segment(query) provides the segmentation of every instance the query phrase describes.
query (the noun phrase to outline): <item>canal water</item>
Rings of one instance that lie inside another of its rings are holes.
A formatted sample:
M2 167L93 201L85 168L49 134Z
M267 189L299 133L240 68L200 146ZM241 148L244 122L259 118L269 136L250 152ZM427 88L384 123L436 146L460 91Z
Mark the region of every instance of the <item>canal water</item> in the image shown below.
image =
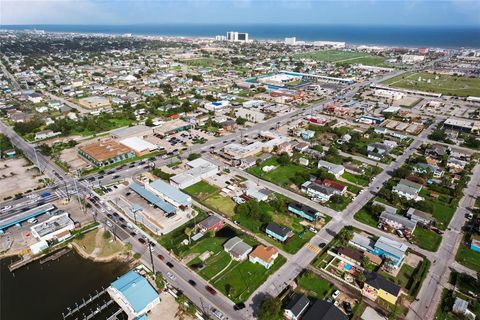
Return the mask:
M67 308L74 305L103 287L108 287L113 280L127 272L129 267L126 263L116 261L105 263L99 263L84 259L73 250L58 259L42 264L36 261L11 273L8 267L16 258L6 258L0 260L0 320L49 320L62 319L62 312L66 312Z

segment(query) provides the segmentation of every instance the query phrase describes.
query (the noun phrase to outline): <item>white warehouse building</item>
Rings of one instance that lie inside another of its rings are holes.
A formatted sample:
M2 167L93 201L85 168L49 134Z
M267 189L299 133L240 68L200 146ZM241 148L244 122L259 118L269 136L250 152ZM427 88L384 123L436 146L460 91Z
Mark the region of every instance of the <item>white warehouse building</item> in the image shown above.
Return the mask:
M35 225L30 228L33 236L39 240L48 241L55 239L59 241L62 241L70 237L70 231L74 229L75 227L74 221L70 218L68 213L66 212L59 215L52 216L47 220L41 223Z
M198 158L187 163L187 167L191 168L182 173L176 175L170 178L170 184L174 187L178 189L183 189L188 187L202 180L217 174L219 170L218 166L202 158Z

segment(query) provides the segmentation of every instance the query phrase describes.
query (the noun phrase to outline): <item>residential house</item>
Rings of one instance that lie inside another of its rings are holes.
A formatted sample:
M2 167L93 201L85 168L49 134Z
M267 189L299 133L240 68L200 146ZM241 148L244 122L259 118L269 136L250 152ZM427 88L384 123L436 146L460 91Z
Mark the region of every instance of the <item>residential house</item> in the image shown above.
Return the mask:
M370 143L367 147L367 154L368 158L378 161L380 161L385 158L386 154L387 156L388 154L391 149L391 147L385 143Z
M413 208L409 208L409 209L406 214L406 215L411 221L425 225L430 225L435 223L435 220L432 215L423 211Z
M431 147L426 149L425 151L425 155L430 155L436 158L441 158L448 153L449 149L447 146L439 144L433 144Z
M281 242L284 242L289 238L293 236L293 233L290 228L273 223L269 223L266 228L266 231L267 235Z
M299 142L299 143L295 145L294 149L300 152L304 152L308 149L309 145L308 143L303 142Z
M461 298L457 297L456 298L452 308L452 312L458 315L462 316L462 319L469 319L473 320L476 319L476 314L469 310L468 308L469 302Z
M211 215L205 219L197 224L197 225L203 232L212 231L216 232L223 228L225 223L224 220L214 215Z
M356 247L364 251L373 251L374 249L375 241L370 238L357 233L354 233L352 238L349 242L352 246Z
M288 206L288 211L293 213L305 219L314 222L312 221L317 221L320 214L318 211L306 205L299 203L295 202L291 202Z
M327 169L328 172L332 174L337 178L338 178L345 172L345 168L343 165L339 165L328 162L328 161L321 160L318 162L318 166L319 170L321 168Z
M380 214L379 218L379 222L387 225L391 228L395 230L408 230L411 234L415 230L416 224L417 223L401 215L395 213L391 213L384 211Z
M57 136L61 134L61 132L54 132L51 130L43 130L45 131L40 131L35 134L35 140L42 140L50 138Z
M370 252L376 255L389 260L389 264L394 268L398 268L402 263L406 255L406 251L408 250L408 246L400 242L381 236L375 243L372 251Z
M332 188L327 186L319 185L318 183L310 181L306 181L305 183L301 185L301 190L304 192L314 200L321 202L325 202L329 201L331 197L335 194L336 194L336 190Z
M337 254L346 260L353 264L359 265L361 262L363 255L359 250L354 249L347 247L341 247L343 248L339 248Z
M268 269L274 264L275 260L278 256L278 251L275 247L271 246L258 245L249 255L249 261L253 263L258 263L265 267L267 269Z
M287 319L292 320L298 320L307 309L310 303L310 301L305 294L295 294L290 300L286 306L284 310L284 314Z
M240 238L236 236L228 240L224 245L224 250L228 253L229 253L233 260L240 261L246 260L247 256L251 252L253 248L247 244Z
M342 195L344 195L347 190L347 186L344 185L340 183L333 181L329 179L325 179L319 183L318 180L316 182L320 185L326 186L333 189L335 194Z
M396 304L397 300L401 293L401 289L399 286L388 280L376 272L366 274L366 279L362 290L362 294L368 298L374 301L380 298L392 304Z
M306 129L302 130L300 134L302 138L302 139L306 140L310 140L310 139L314 138L315 134L315 131L311 130L304 130Z
M444 171L437 166L431 164L425 163L417 163L414 167L414 172L417 173L421 174L430 172L432 173L434 178L440 178L443 176L444 172Z
M465 161L450 157L447 162L447 168L448 168L450 172L454 172L457 173L462 172L467 164L467 162Z
M313 304L301 318L303 320L347 320L348 318L342 311L331 302L324 300L316 300Z
M400 196L404 197L408 200L412 200L417 201L423 200L423 198L419 196L419 192L421 191L422 187L423 186L419 184L405 179L402 179L397 185L393 187L392 192L396 193Z

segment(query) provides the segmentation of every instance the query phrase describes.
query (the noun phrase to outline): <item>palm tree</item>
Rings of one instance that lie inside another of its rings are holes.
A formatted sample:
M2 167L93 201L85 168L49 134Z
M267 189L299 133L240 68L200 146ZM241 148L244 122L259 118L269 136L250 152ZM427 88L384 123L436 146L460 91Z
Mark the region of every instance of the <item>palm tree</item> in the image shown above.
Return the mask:
M192 236L193 230L192 228L187 228L189 227L185 228L184 232L188 237L188 242L190 245L191 234Z

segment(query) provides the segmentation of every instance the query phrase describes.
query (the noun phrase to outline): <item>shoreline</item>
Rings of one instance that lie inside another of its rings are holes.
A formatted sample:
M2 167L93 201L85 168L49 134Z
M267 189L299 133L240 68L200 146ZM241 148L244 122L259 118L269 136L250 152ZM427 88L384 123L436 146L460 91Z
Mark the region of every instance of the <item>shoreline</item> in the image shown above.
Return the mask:
M251 33L252 41L265 42L277 42L282 43L285 37L295 36L294 32L289 32L288 27L336 28L350 28L354 29L359 27L373 30L385 28L395 29L406 28L403 26L354 26L344 25L340 26L315 24L311 25L278 25L274 24L256 25L220 25L200 24L196 25L186 24L164 24L142 25L79 25L57 24L32 24L28 25L0 25L0 31L15 32L41 32L47 34L51 34L108 37L128 37L153 40L160 38L196 39L200 40L204 39L215 40L216 34L224 34L219 30L210 30L200 34L192 34L187 31L159 31L163 28L169 28L176 27L180 28L201 26L205 28L220 27L226 31L235 28L272 28L283 27L286 29L281 34L268 36L259 32L260 35L255 36L255 32L251 30L245 32ZM352 35L331 35L318 33L318 37L312 38L311 34L302 35L301 30L296 35L298 39L310 43L320 40L331 41L342 41L353 47L362 46L376 46L388 48L401 48L412 49L425 47L448 50L471 49L480 49L480 44L440 44L428 43L430 37L420 40L419 43L401 43L396 44L379 40L356 40L348 39ZM443 32L451 30L456 31L467 30L475 34L480 34L480 28L464 26L452 27L432 26L430 27L422 27L408 28L408 30ZM153 28L149 31L141 30L135 30L135 28ZM86 28L97 28L97 30L81 30ZM386 35L379 35L380 38ZM56 28L59 30L51 30Z

